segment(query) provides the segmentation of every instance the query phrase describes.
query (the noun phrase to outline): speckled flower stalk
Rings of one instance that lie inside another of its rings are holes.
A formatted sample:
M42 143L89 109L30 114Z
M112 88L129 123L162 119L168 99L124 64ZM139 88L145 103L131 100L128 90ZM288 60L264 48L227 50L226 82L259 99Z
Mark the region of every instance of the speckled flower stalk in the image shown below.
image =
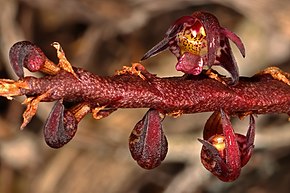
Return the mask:
M213 79L203 74L186 78L180 77L176 77L160 78L150 73L140 64L135 64L135 70L144 76L145 80L129 72L119 75L111 76L98 76L79 68L73 68L77 78L67 70L60 69L59 72L52 76L48 75L40 78L30 77L25 77L21 80L17 82L2 80L2 87L1 91L2 96L8 96L7 84L12 85L16 93L11 93L11 96L16 95L37 96L49 93L40 101L56 101L61 99L67 102L81 103L86 102L92 107L121 108L144 108L144 107L157 109L165 113L173 113L179 111L183 113L192 113L219 110L221 107L230 114L238 114L250 112L258 114L271 113L290 113L290 97L289 74L281 71L275 68L268 69L252 77L241 77L239 85L229 86L224 83L231 81L227 78L220 77L223 81ZM18 65L26 67L30 60L21 60ZM21 89L14 88L16 84L20 84L20 81L23 85ZM39 54L34 49L30 52L24 52L27 54ZM25 47L14 54L21 55ZM11 47L12 52L15 47ZM276 74L274 77L270 74Z

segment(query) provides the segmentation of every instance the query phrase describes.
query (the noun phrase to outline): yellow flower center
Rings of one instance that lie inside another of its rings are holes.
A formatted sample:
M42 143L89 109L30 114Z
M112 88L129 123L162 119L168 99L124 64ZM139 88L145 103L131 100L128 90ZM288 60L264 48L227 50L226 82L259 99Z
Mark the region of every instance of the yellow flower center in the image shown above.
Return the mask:
M222 152L225 148L225 137L222 135L217 135L213 136L211 139L210 137L210 141L215 148L220 152Z
M198 21L193 24L194 25L189 26L185 26L182 31L180 31L177 35L177 43L180 49L180 54L182 55L186 52L192 53L192 54L201 56L205 55L208 51L207 46L206 35L204 27Z

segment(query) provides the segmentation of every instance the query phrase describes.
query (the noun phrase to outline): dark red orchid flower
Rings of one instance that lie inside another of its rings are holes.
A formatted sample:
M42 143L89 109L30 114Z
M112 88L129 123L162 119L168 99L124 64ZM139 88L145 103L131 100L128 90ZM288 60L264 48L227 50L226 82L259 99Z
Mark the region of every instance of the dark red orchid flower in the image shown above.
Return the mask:
M255 127L255 123L254 119L252 115L250 115L250 121L248 130L246 136L234 132L228 116L222 109L220 112L214 112L208 120L205 126L203 136L204 139L198 139L203 145L201 152L201 161L205 168L221 180L226 182L233 181L238 178L240 174L241 168L247 164L251 156L254 147Z
M243 43L237 35L225 28L221 27L216 17L210 13L197 11L190 16L183 16L174 22L167 31L163 40L161 41L146 53L141 60L144 60L153 56L168 48L177 58L178 62L176 65L176 70L181 71L187 74L191 74L196 75L200 74L204 66L209 68L214 65L218 65L223 67L231 74L233 83L237 83L239 78L238 67L235 60L229 43L229 39L234 42L244 57L245 57L245 49Z

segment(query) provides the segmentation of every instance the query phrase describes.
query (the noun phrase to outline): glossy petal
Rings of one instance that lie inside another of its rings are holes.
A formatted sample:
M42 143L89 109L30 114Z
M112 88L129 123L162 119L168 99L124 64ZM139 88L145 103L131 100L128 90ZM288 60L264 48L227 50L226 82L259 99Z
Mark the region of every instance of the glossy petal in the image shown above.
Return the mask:
M226 163L231 171L232 171L230 175L229 173L229 178L230 176L231 180L235 180L240 174L241 164L241 157L239 148L233 128L229 118L222 109L221 112L221 120L223 127L223 133L225 137L225 143L226 147L225 147Z
M190 53L186 52L187 53L183 54L181 58L179 59L177 64L176 65L176 70L181 71L187 74L191 74L196 75L200 74L203 68L204 63L203 58L197 55L194 55Z
M242 166L246 165L251 157L254 149L255 130L255 121L253 115L250 115L250 119L249 128L247 132L246 139L246 141L242 147L244 147L241 151L242 156L241 158Z
M192 17L196 18L200 21L203 26L205 30L207 43L208 50L207 57L207 63L206 65L210 67L213 65L216 58L216 54L219 48L220 44L219 45L220 37L220 25L216 17L210 13L198 11L199 12L194 12L192 15Z
M206 123L203 132L203 139L207 140L213 136L217 134L223 134L223 128L221 122L221 113L219 111L215 111L209 118Z
M142 168L148 169L152 169L160 165L161 161L165 158L168 149L168 145L167 140L163 132L161 123L163 119L160 115L159 111L152 109L150 109L142 119L142 120L137 123L131 134L129 138L129 148L132 156Z
M217 55L216 56L216 60L214 64L215 65L221 66L227 70L230 74L232 78L232 84L236 84L238 82L239 78L239 70L236 62L234 57L230 46L229 41L227 38L222 38L220 44L220 49Z
M241 40L236 34L225 28L221 28L221 33L226 37L230 39L238 48L243 57L245 57L245 49L244 45Z

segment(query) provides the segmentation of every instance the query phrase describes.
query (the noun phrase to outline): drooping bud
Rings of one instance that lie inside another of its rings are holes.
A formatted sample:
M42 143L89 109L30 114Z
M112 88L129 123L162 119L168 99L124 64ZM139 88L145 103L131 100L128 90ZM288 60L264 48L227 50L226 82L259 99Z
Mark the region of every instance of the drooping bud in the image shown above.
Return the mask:
M70 141L74 136L77 130L77 121L74 116L70 111L65 111L64 106L61 101L57 101L49 115L44 127L44 137L47 144L48 145L53 148L59 148L61 147Z
M163 131L161 121L165 118L161 115L159 111L154 109L150 109L145 115L142 120L137 123L130 135L129 140L129 148L132 156L142 168L148 169L152 169L160 165L166 156L168 149L168 143Z

